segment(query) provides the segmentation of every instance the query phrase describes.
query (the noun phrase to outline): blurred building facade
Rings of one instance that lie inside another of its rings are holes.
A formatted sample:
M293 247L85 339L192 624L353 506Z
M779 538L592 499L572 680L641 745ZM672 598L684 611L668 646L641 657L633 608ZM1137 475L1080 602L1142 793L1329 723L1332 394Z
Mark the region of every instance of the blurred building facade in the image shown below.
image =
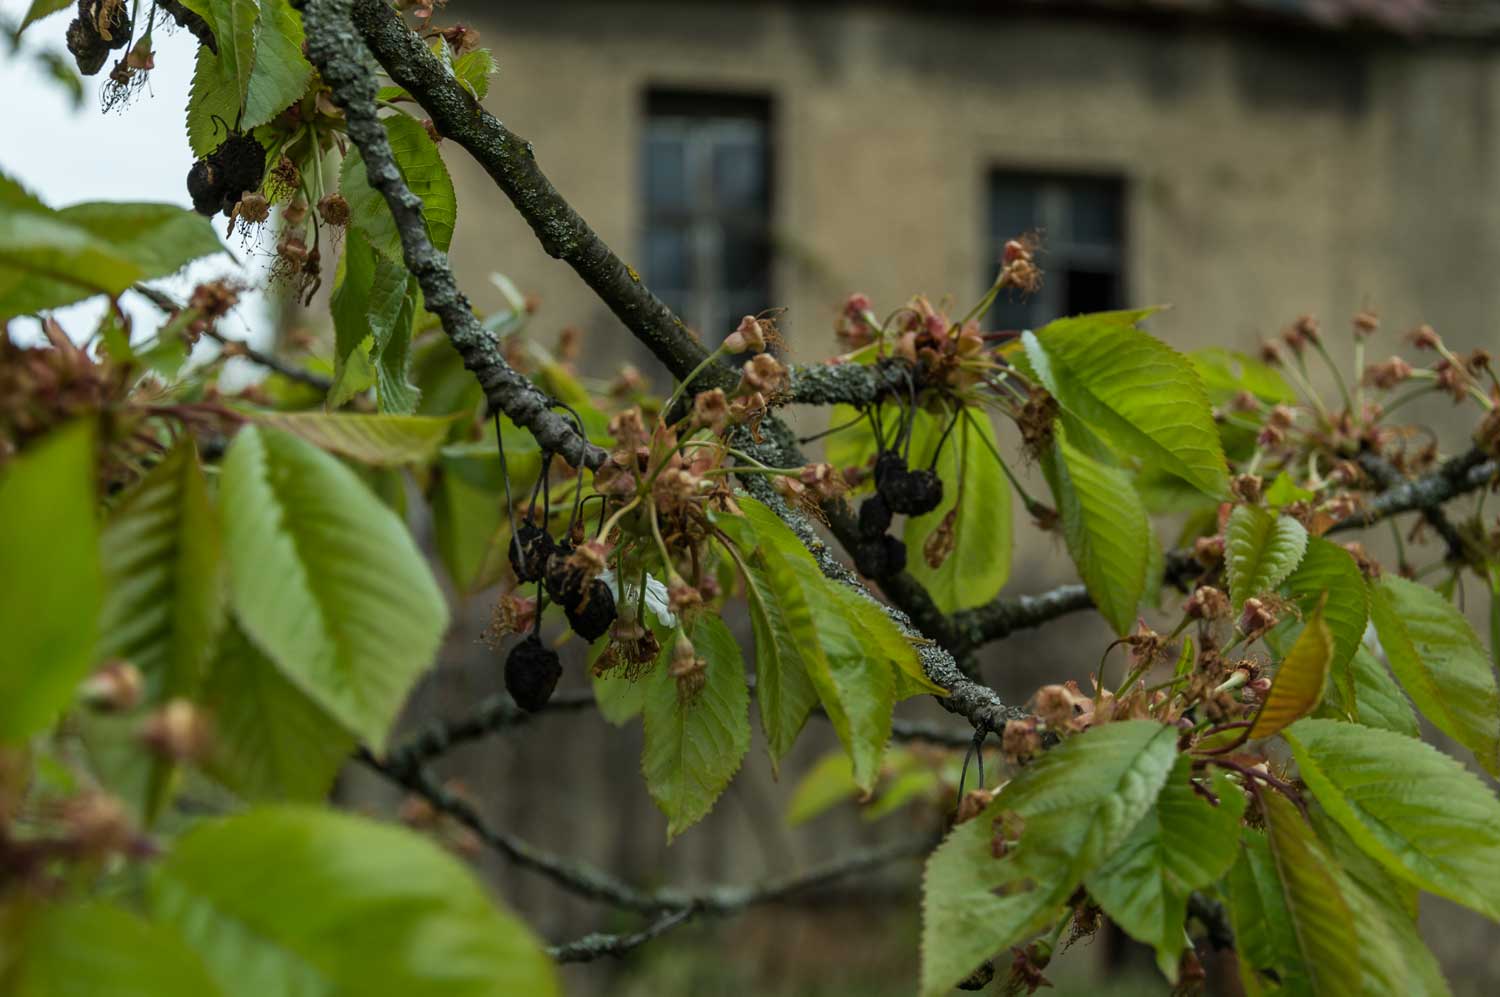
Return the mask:
M990 283L1004 239L1041 229L1046 286L1032 301L1003 303L989 321L1008 327L1035 325L1057 315L1109 307L1172 304L1151 328L1182 349L1217 344L1247 349L1304 311L1339 329L1357 308L1375 308L1393 330L1427 321L1466 346L1496 341L1488 325L1500 307L1500 11L1494 3L1436 4L1412 0L1186 0L1089 2L734 0L454 0L445 17L475 26L500 65L485 104L532 145L545 173L607 242L710 343L725 335L741 314L779 307L792 360L814 361L838 350L831 326L846 295L864 291L884 313L920 292L967 310ZM746 881L829 857L853 841L892 833L844 812L804 832L781 821L789 787L834 739L812 724L776 782L758 744L714 814L668 849L636 769L639 729L557 718L458 750L443 771L463 781L497 825L640 882ZM542 304L529 333L547 343L566 325L588 334L580 366L598 376L634 360L663 388L668 379L566 265L551 259L485 173L456 148L445 155L463 204L451 253L462 287L483 310L503 304L488 275L500 272ZM746 918L708 942L711 952L784 978L785 990L762 974L739 992L811 993L804 978L849 932L833 930L830 910ZM1075 649L1107 645L1108 627L1081 616L1058 628L1022 633L995 649L986 673L1007 698L1025 697L1047 669L1086 669ZM441 670L424 690L417 712L455 715L500 685L496 657L473 644L490 608L481 597L462 607ZM554 939L609 917L488 855L482 859L507 896ZM1500 976L1500 951L1475 917L1449 917L1427 934L1464 993ZM1012 590L1031 591L1074 574L1052 538L1019 529ZM891 928L890 991L863 986L817 993L907 993L915 970L915 922ZM622 993L621 967L603 964L568 970L575 992ZM902 705L904 715L944 721L938 706L922 700ZM566 685L584 683L582 653L568 647ZM916 870L906 867L888 885L910 889ZM848 959L828 958L827 979L844 974ZM846 911L868 901L860 883ZM915 911L911 895L891 909Z
M1003 306L993 321L1026 326L1060 314L1120 305L1172 304L1154 327L1169 342L1248 345L1305 310L1339 322L1359 307L1373 307L1396 326L1425 321L1468 342L1500 307L1500 170L1500 67L1495 4L1383 0L1162 0L1158 2L684 2L680 0L515 0L503 4L453 3L449 15L475 25L500 64L486 104L533 145L543 169L606 240L708 340L724 335L741 314L782 306L794 358L813 360L833 348L830 325L845 294L858 289L888 310L918 292L968 305L988 286L1003 239L1040 228L1048 283L1032 303ZM617 341L623 332L564 265L548 259L487 177L463 157L451 157L466 207L453 252L463 282L484 306L487 273L498 270L544 301L543 326L575 325Z

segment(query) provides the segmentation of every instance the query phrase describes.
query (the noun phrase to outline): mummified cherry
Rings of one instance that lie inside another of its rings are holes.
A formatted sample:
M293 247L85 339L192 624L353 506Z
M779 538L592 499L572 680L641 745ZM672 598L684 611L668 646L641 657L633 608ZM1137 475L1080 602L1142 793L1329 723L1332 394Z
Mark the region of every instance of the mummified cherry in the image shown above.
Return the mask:
M861 540L854 545L853 552L856 568L862 574L870 578L881 579L899 574L906 566L907 555L906 546L901 540L885 535Z
M870 539L881 536L888 531L892 520L892 511L883 497L878 493L864 500L860 507L858 517L859 532L863 538Z
M606 633L616 618L616 606L613 592L603 580L596 578L588 586L585 597L575 606L565 608L565 613L571 627L584 640L593 642Z
M540 527L530 522L523 522L517 525L509 551L510 562L517 579L522 582L532 582L542 578L550 557L558 550L555 541Z
M507 691L522 709L533 712L542 708L550 698L562 673L562 669L556 652L544 646L534 631L513 648L507 657L505 668L505 683Z

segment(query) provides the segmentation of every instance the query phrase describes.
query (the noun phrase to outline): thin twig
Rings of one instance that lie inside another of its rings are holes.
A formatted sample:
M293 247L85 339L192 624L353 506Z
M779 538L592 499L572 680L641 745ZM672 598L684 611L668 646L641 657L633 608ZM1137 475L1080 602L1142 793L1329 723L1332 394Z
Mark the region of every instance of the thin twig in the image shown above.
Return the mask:
M306 385L326 394L332 387L332 379L288 363L273 355L259 350L240 340L232 339L221 332L211 322L204 330L204 334L224 346L227 354L238 356L292 381ZM182 313L187 307L162 291L143 283L137 283L131 288L150 301L161 310L170 314Z

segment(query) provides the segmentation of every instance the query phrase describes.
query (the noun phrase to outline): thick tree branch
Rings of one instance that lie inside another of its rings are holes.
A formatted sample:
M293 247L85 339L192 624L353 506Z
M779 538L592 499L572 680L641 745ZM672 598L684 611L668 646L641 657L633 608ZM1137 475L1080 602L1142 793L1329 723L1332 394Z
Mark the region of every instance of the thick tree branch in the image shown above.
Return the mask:
M1094 602L1082 584L1067 584L1038 594L997 598L986 605L954 614L952 625L961 640L969 647L1003 639L1018 630L1036 627L1064 615L1093 607Z
M548 254L569 264L632 333L656 355L678 379L684 378L708 355L703 346L674 313L651 292L633 268L625 264L562 197L537 165L530 143L515 134L474 100L385 0L353 0L354 23L378 61L395 82L405 88L427 112L438 132L466 149L514 203ZM715 364L698 376L701 387L733 387L739 376L726 365Z
M368 53L358 34L350 29L350 0L307 0L304 9L308 56L330 88L335 103L344 109L347 135L362 155L370 185L379 191L388 206L401 239L405 264L422 289L426 309L436 316L468 369L477 377L492 411L502 411L517 424L531 431L543 449L555 453L574 466L598 467L606 459L606 451L586 441L567 418L552 410L547 396L504 360L494 339L483 327L458 287L446 256L430 242L421 200L408 188L398 168L385 131L376 114L374 77L368 66ZM390 17L396 16L388 5L377 3Z
M1360 513L1345 519L1334 525L1329 532L1340 532L1368 527L1386 518L1405 512L1437 509L1451 499L1495 483L1500 477L1500 460L1492 459L1483 451L1476 447L1445 462L1432 472L1390 487L1368 502Z
M610 249L562 197L538 167L531 147L480 106L383 0L308 0L309 36L335 35L344 21L323 11L354 12L354 23L383 69L426 110L437 129L471 153L527 220L548 253L569 263L642 343L679 378L686 378L709 354L678 319ZM941 643L922 646L922 659L929 678L951 692L939 701L977 726L996 729L1021 712L1003 704L997 694L968 677ZM832 556L805 518L789 510L759 476L747 476L746 487L768 502L810 546L826 574L869 596L860 581ZM883 607L911 638L926 641L909 613L933 627L941 616L931 610L931 600L913 579L894 579L889 593L900 608ZM348 39L320 40L314 65L331 62L336 74L322 73L334 90L353 93L360 46ZM762 425L768 440L752 447L755 458L775 467L794 467L806 462L786 426L773 416ZM726 365L712 364L694 381L694 388L733 387L738 375ZM349 121L351 139L378 147L384 138L372 133L373 114L360 124L363 140L355 135L355 121ZM835 533L847 547L854 535L847 524L841 531L833 513ZM854 375L803 372L813 381ZM365 78L357 93L370 94L373 85ZM363 113L367 102L357 99Z

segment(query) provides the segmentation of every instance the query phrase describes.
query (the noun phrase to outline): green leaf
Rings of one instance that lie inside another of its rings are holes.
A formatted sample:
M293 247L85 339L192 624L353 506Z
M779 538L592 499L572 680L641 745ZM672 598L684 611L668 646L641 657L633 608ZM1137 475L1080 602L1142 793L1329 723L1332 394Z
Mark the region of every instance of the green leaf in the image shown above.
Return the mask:
M1328 720L1303 720L1285 732L1305 782L1324 809L1362 849L1402 879L1500 920L1500 802L1484 783L1457 762L1423 742L1390 732Z
M1241 392L1248 392L1266 404L1296 404L1299 399L1280 371L1244 353L1219 347L1195 350L1187 356L1198 374L1211 401L1215 404L1225 404Z
M223 463L221 502L229 561L232 605L247 634L298 687L366 743L378 749L415 679L431 664L448 620L441 593L404 524L344 464L303 441L277 430L250 426L238 433Z
M196 694L224 616L224 570L218 522L191 437L186 437L115 506L103 531L100 545L106 591L100 625L102 655L127 659L141 670L147 681L149 702Z
M74 0L33 0L19 25L15 30L16 38L31 24L52 14L72 6Z
M1272 684L1248 734L1249 739L1266 737L1276 733L1316 708L1323 696L1333 652L1332 637L1320 610L1314 611L1297 640L1278 666Z
M835 751L825 755L799 779L788 803L786 818L789 825L796 826L825 812L837 804L860 796L860 791L854 781L852 767L847 753Z
M376 253L364 231L354 226L348 230L330 304L335 330L335 392L329 403L337 405L369 382L361 377L341 391L352 359L366 360L355 356L357 348L368 343L367 362L360 364L362 374L373 372L380 387L382 410L408 412L416 409L417 391L407 383L406 373L415 307L415 281L402 264L398 249L395 258ZM377 364L372 372L368 367L368 360Z
M1300 563L1308 546L1309 535L1303 525L1290 517L1276 516L1256 506L1240 505L1231 512L1225 533L1231 599L1236 612L1247 598L1275 590Z
M244 106L255 66L257 36L259 32L260 10L256 0L205 0L206 14L218 46L217 60L223 68L223 78L232 88L233 108L237 112ZM226 119L232 126L240 116L236 113L234 119Z
M828 437L825 446L825 460L841 469L862 468L871 463L877 452L876 439L869 420L853 421L862 414L853 406L839 404L830 408L829 427L848 426ZM879 415L887 439L892 439L901 419L901 409L894 404L882 403ZM921 440L927 436L930 417L925 411L918 409L917 422L913 429L913 440Z
M0 951L15 958L12 964L0 958L0 988L7 997L93 997L107 993L111 997L215 997L222 993L198 956L170 926L150 923L126 909L103 902L33 905L22 900L14 937L0 916Z
M896 692L895 672L884 655L893 645L888 636L895 626L881 614L862 613L853 600L860 598L826 577L793 532L761 503L741 497L742 517L722 516L717 524L734 538L750 573L751 586L763 600L764 624L776 626L771 638L785 666L767 689L767 676L758 672L758 696L763 699L761 714L776 758L775 741L789 745L805 715L805 689L785 685L785 681L798 682L792 660L800 661L803 678L811 684L852 760L856 781L865 791L872 788L879 773L879 763L889 737ZM761 662L758 637L757 664ZM905 643L896 630L896 640Z
M1070 445L1059 431L1051 451L1043 455L1042 466L1056 502L1067 547L1083 581L1100 612L1119 635L1128 632L1136 620L1137 608L1145 592L1151 533L1146 513L1125 471L1102 464Z
M423 214L430 237L436 248L446 252L451 241L456 217L456 199L452 182L435 144L419 122L405 113L382 118L399 169L407 185L423 201ZM403 260L399 233L382 195L369 185L363 162L357 150L351 150L344 160L341 172L341 190L350 205L352 227L362 230L377 253L392 261Z
M1421 737L1420 727L1412 706L1385 666L1367 649L1361 646L1352 658L1352 668L1356 692L1356 719L1360 724L1397 733L1413 738Z
M19 453L0 472L0 619L0 741L19 741L51 725L72 699L77 685L93 664L102 585L95 514L95 448L90 423L80 423L56 431Z
M1111 312L1056 320L1038 331L1022 336L1027 360L1063 410L1109 440L1117 449L1179 476L1210 495L1219 496L1227 491L1227 467L1209 402L1197 373L1186 358L1135 326L1148 312Z
M293 11L287 0L259 0L261 11L254 53L253 69L248 84L241 127L246 130L268 123L287 107L302 97L314 71L302 52L304 34L300 15Z
M633 719L643 711L646 688L646 681L639 679L633 681L618 671L611 671L601 675L591 670L590 675L599 711L606 721L615 726L621 726ZM601 638L598 649L602 651L607 638ZM655 667L661 667L660 661Z
M754 541L752 531L738 534L750 549L740 559L744 569L747 603L754 636L754 654L759 715L774 773L778 771L780 761L790 750L818 699L818 693L807 673L796 634L792 631L789 621L803 622L808 614L800 590L779 588L770 560Z
M1312 993L1320 996L1363 994L1361 957L1354 917L1335 873L1337 866L1292 804L1278 793L1266 790L1260 797L1267 827L1267 841L1296 950L1308 975Z
M1310 537L1301 563L1282 584L1282 591L1293 600L1304 618L1322 606L1322 614L1333 638L1334 652L1330 664L1330 686L1337 694L1335 701L1345 700L1346 714L1350 712L1356 689L1351 662L1363 639L1368 619L1368 601L1362 573L1351 555L1336 543L1320 537ZM1302 628L1294 616L1290 618L1267 639L1275 649L1293 643Z
M1185 923L1188 894L1220 879L1234 862L1235 852L1225 844L1235 839L1246 804L1244 793L1226 774L1219 771L1210 786L1221 803L1215 806L1193 789L1191 757L1181 755L1152 808L1140 820L1121 847L1085 880L1089 893L1119 927L1138 940L1156 948L1158 968L1175 984L1180 957L1186 944Z
M955 427L942 452L936 469L944 484L944 500L933 512L908 518L903 532L909 553L908 570L929 592L940 610L947 614L990 603L1009 578L1012 555L1011 487L1001 467L990 418L981 412L977 418L968 417L966 409L960 425ZM923 554L923 545L949 514L954 513L954 549L937 568L931 568ZM929 467L941 432L927 437L920 451L914 441L911 458L913 467Z
M118 296L134 283L170 274L193 259L221 251L221 246L208 220L192 212L169 204L87 202L54 211L22 193L7 198L0 214L0 319L60 307L98 293Z
M1463 615L1439 594L1424 586L1388 574L1369 586L1372 621L1394 673L1415 705L1434 725L1473 752L1480 765L1492 775L1500 775L1500 695L1490 659Z
M732 779L749 748L748 689L739 646L720 618L704 613L690 627L690 637L697 655L706 661L706 683L698 693L685 700L666 662L661 660L645 679L642 769L651 798L668 818L668 841L707 815Z
M400 994L404 997L509 997L520 994L548 997L559 992L554 972L531 932L513 915L494 906L485 889L455 857L413 831L331 811L289 807L269 807L202 824L182 837L154 871L148 889L149 906L156 918L174 925L201 956L225 993L234 997L261 997L268 994Z
M1035 934L1057 916L1080 883L1119 847L1152 806L1176 761L1176 732L1152 721L1128 721L1096 727L1066 740L1015 776L980 815L956 827L928 860L924 882L921 994L927 997L945 994L990 955Z
M1248 828L1242 831L1238 856L1228 878L1227 903L1237 950L1240 979L1246 997L1267 997L1284 994L1290 997L1309 997L1316 993L1307 960L1301 947L1296 926L1290 915L1287 893L1281 881L1267 835ZM1334 964L1348 972L1351 989L1342 993L1358 992L1357 950L1353 936L1352 914L1346 909L1327 918L1334 940L1347 946ZM1356 964L1349 966L1351 956Z
M430 461L436 457L453 422L445 417L308 412L253 411L245 414L255 423L285 431L330 452L376 467L393 467Z
M201 767L213 777L245 800L256 801L285 800L319 802L326 800L338 771L354 749L354 741L341 724L283 675L278 668L251 644L238 627L231 627L221 640L217 656L202 695L202 704L213 717L214 735L211 754Z
M482 101L488 94L490 78L497 70L493 55L490 50L481 48L460 55L454 62L453 69L454 75L477 100Z

